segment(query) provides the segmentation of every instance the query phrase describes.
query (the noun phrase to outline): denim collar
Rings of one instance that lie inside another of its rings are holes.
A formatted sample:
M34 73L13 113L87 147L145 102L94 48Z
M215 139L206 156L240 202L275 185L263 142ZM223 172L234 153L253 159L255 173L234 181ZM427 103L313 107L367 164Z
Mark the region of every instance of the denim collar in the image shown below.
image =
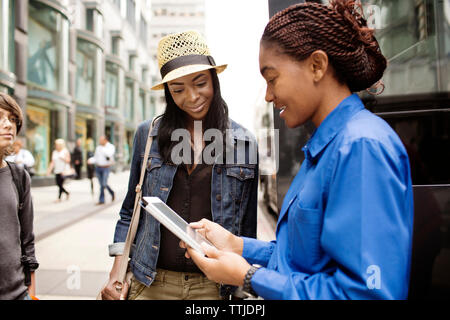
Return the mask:
M230 119L229 118L228 127L228 131L234 141L238 140L247 141L251 141L253 138L253 134L248 130L238 124L234 121ZM154 126L150 135L154 137L157 136L158 131L160 123L159 118L155 122Z
M365 108L362 102L357 94L353 94L346 98L324 119L320 125L314 132L307 144L301 149L305 152L305 156L309 156L313 159L332 141L337 134L347 123L353 116Z

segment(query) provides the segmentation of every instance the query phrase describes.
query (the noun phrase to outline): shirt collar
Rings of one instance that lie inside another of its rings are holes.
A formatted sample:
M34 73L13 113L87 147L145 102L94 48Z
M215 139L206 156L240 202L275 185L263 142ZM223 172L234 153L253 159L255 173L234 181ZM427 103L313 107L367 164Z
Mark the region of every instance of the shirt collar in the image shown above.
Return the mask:
M354 115L365 108L357 94L353 94L346 98L326 117L315 131L303 150L308 157L308 153L311 158L315 158L333 139L349 120Z

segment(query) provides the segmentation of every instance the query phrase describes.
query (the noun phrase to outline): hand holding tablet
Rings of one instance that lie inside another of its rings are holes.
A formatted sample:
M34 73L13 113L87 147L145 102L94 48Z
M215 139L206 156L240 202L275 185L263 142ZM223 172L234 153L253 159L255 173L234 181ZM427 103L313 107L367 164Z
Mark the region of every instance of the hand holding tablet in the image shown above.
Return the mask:
M198 232L194 229L182 218L158 197L143 197L141 201L141 206L169 230L188 245L204 255L205 255L204 251L202 248L202 242L214 247L213 245Z

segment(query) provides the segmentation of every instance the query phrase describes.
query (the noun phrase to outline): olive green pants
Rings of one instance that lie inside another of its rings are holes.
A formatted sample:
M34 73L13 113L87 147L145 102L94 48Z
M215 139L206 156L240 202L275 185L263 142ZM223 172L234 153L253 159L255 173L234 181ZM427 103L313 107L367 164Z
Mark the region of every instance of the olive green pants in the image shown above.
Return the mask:
M132 277L128 297L129 300L221 300L219 292L219 284L209 280L203 274L197 273L174 272L162 269L156 269L157 274L153 283L148 287Z

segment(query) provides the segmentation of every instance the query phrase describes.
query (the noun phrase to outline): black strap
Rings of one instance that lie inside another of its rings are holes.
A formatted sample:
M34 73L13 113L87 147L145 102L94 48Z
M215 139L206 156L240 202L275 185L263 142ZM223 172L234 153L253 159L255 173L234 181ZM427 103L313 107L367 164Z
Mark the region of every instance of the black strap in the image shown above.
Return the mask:
M19 199L18 210L19 222L21 221L20 218L23 209L24 203L24 186L26 182L26 177L25 170L19 167L15 163L11 163L6 161L10 169L13 181L16 187L18 193ZM25 277L25 285L28 286L31 284L31 273L30 266L28 263L26 255L25 257L22 247L22 254L21 261Z
M169 72L174 70L183 66L191 65L200 64L215 66L215 62L212 56L201 55L197 55L193 54L195 55L191 55L181 56L176 58L169 61L162 66L160 72L163 79Z
M21 170L15 163L11 163L7 161L6 162L10 169L12 175L13 181L16 187L19 197L18 212L20 216L20 214L24 204L24 192L23 188L25 181L25 177L24 170Z

